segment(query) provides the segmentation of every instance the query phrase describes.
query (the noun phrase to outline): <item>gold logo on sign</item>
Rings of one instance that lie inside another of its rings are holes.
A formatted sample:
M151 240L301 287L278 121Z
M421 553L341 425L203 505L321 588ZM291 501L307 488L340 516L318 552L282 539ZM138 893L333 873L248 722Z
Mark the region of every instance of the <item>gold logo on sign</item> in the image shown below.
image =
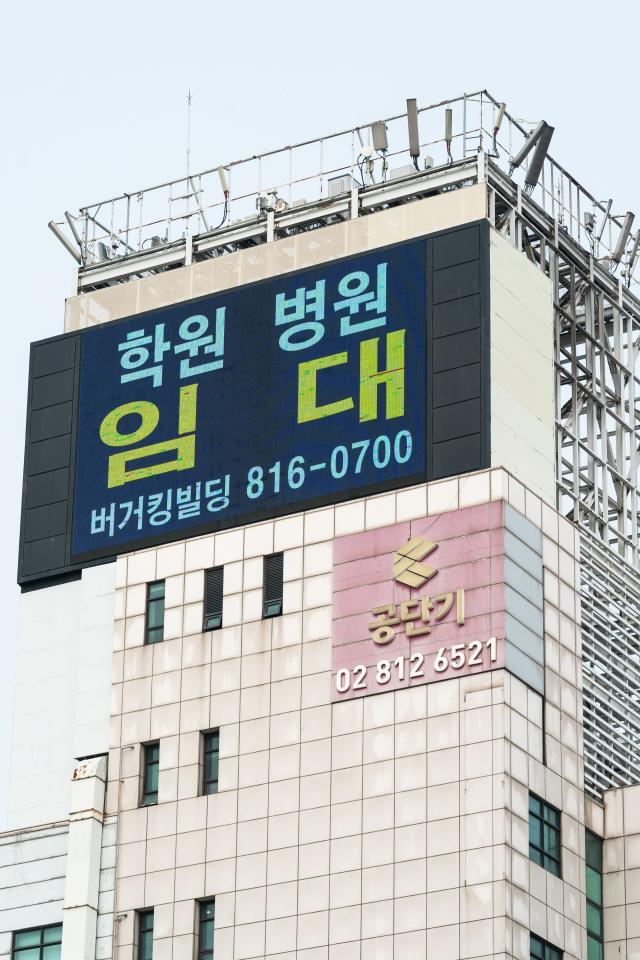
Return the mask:
M435 550L439 544L421 537L417 536L411 538L393 554L393 577L397 581L413 588L419 588L438 572L437 568L421 562Z

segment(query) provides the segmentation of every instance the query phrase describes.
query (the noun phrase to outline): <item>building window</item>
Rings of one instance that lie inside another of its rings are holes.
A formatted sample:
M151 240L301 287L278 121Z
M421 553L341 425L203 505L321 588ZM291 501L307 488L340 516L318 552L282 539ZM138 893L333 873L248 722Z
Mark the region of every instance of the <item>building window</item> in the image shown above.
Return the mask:
M164 638L165 587L164 580L147 584L147 601L146 632L145 643L150 644L161 642Z
M61 953L62 925L58 924L14 932L12 948L12 960L59 960Z
M218 793L219 748L219 729L214 729L203 734L202 751L203 762L202 781L202 794L206 795Z
M562 960L562 951L536 936L532 934L530 936L530 960Z
M586 888L588 960L603 960L604 955L603 938L603 840L589 831L586 831Z
M143 748L143 784L141 806L157 804L158 800L159 755L160 749L159 742L147 744Z
M529 797L529 855L530 859L559 877L561 872L560 811L545 802L530 792Z
M197 960L213 960L214 954L215 903L215 899L209 899L200 902L199 907L199 922L198 949Z
M219 566L205 571L204 608L203 627L204 631L216 630L222 627L223 594L224 566Z
M137 960L152 960L153 954L153 938L154 912L152 909L138 912L138 939Z
M264 557L263 619L282 615L283 597L283 553L276 553Z

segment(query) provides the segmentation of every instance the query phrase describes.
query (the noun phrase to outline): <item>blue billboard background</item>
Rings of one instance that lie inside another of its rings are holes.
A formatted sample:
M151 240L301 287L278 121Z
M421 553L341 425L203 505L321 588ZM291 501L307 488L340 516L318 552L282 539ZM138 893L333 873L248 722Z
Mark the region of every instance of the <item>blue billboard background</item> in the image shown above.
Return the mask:
M427 270L427 241L423 239L350 258L86 330L83 335L77 432L72 557L76 561L153 542L235 525L414 482L425 477Z

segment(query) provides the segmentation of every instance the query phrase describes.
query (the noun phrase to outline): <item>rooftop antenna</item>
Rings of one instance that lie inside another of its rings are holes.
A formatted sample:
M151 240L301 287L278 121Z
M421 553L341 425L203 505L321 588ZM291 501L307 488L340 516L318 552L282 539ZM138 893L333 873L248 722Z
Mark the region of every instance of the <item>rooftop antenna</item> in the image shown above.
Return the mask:
M635 217L631 211L627 211L622 226L618 239L611 257L611 261L615 264L619 264L625 251L626 246Z
M189 87L187 99L187 139L186 162L187 179L190 174L190 160L191 120L191 113L192 95Z
M555 128L545 123L537 142L534 153L525 177L525 189L531 194L538 182Z
M540 121L536 127L530 134L520 149L511 159L510 163L509 176L513 175L514 170L519 167L532 149L536 146L536 151L532 160L530 168L526 176L525 183L530 191L536 186L554 129L544 121Z
M451 147L452 141L452 109L448 107L445 111L445 142L448 161L448 165L451 166L453 162Z
M49 221L48 226L49 228L60 242L76 261L79 265L83 262L80 253L62 231L59 224L53 221Z
M627 282L627 286L630 287L632 281L633 273L640 246L640 229L636 233L629 257L626 274Z
M406 100L409 144L409 152L415 169L419 171L419 163L420 151L418 121L418 115L417 102L415 98L411 98Z

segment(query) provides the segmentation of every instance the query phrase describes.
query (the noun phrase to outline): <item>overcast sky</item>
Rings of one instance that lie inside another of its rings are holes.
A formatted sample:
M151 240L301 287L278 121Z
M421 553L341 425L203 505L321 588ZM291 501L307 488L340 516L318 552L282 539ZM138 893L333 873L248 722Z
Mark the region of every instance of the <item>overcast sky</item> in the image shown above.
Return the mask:
M0 583L5 614L0 689L0 830L4 819L12 709L18 592L15 585L24 439L24 420L29 342L62 332L65 297L73 294L74 263L45 226L71 209L185 174L187 89L193 90L191 164L193 171L404 111L406 97L416 97L422 106L486 87L512 114L532 122L544 118L556 128L550 153L598 198L614 198L614 211L640 210L639 137L636 117L640 15L637 0L619 0L614 4L580 0L525 2L421 2L348 4L332 0L320 3L250 0L240 4L135 0L129 3L24 2L6 7L0 39L2 210L1 255L5 363L0 382L7 429L2 487L4 514Z

